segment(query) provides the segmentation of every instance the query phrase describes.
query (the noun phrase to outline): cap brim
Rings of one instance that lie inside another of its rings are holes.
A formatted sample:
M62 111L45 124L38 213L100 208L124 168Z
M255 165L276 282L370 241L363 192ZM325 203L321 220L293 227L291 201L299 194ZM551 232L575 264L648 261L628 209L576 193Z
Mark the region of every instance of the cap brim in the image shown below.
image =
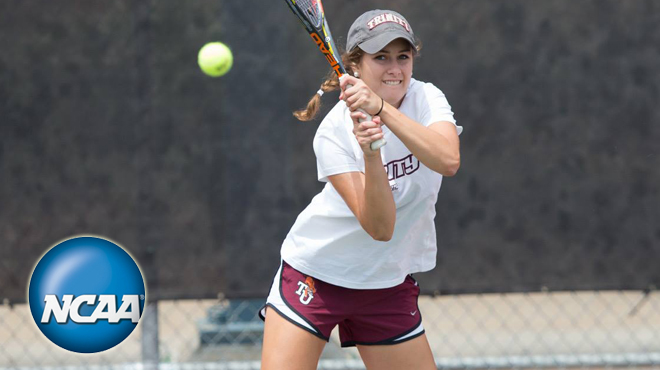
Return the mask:
M377 36L358 45L358 47L367 53L372 54L379 52L391 42L397 38L401 38L409 42L415 51L414 41L410 35L408 34L397 31L390 31Z

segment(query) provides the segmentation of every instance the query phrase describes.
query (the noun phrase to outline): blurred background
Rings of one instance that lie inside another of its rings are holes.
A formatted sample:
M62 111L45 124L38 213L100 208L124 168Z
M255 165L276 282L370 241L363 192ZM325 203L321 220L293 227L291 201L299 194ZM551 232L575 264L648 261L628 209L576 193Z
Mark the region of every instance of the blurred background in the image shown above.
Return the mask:
M6 1L0 2L0 311L0 369L146 369L258 369L263 325L256 316L278 267L280 244L297 216L324 184L317 182L312 140L319 120L301 124L290 115L316 93L329 67L284 1L245 2L224 0ZM438 368L660 368L660 212L660 3L652 0L561 0L538 2L519 0L326 0L324 6L337 44L344 46L349 25L364 11L377 8L397 10L406 17L423 44L422 56L415 61L415 79L435 83L446 95L462 127L462 167L456 176L444 180L437 206L438 258L436 270L416 276L424 294L419 304ZM25 303L30 274L42 254L60 240L79 234L102 235L120 244L134 256L146 277L149 305L133 335L117 347L96 355L76 355L51 344L38 330ZM234 66L228 74L218 79L205 76L197 67L197 51L209 41L223 41L234 51ZM340 350L334 335L323 355L319 369L364 369L355 350ZM336 103L339 93L327 93L320 117Z

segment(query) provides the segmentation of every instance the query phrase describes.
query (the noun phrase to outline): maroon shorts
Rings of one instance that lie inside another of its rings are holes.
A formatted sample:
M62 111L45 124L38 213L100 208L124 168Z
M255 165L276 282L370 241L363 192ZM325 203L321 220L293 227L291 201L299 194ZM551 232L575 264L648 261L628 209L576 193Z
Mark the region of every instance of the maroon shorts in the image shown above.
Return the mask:
M417 302L420 290L416 281L409 275L402 284L390 288L380 289L350 289L329 284L297 271L283 261L274 280L266 305L260 312L261 319L265 319L266 306L276 311L287 320L322 339L328 341L333 328L339 324L339 335L342 347L361 345L375 345L396 344L421 336L424 332Z

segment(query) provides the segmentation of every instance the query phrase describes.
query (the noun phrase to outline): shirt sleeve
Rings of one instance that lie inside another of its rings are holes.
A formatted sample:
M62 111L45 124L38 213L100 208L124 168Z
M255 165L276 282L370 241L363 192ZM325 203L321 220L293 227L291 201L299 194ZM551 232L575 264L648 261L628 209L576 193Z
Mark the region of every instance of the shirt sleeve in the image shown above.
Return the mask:
M359 172L360 170L356 157L354 153L346 130L342 129L341 125L335 125L326 118L317 131L313 144L314 149L317 160L317 164L318 180L322 182L328 182L328 176L349 172Z
M458 136L464 131L462 126L457 125L452 109L446 98L444 93L432 84L428 83L424 87L424 99L422 99L422 107L420 107L422 114L422 123L424 126L428 126L433 123L443 121L452 122L456 127Z

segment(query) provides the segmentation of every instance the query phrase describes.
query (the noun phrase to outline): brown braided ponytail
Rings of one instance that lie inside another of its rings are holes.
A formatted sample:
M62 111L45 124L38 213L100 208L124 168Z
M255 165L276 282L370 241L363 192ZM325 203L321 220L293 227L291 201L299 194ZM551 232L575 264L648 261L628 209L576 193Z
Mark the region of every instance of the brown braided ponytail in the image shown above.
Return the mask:
M315 118L321 106L321 95L316 93L309 101L305 108L293 112L293 114L299 121L309 121ZM354 75L354 67L358 64L364 52L359 48L355 48L351 53L342 53L342 59L348 74ZM339 89L339 81L335 71L330 71L321 85L320 90L324 92L333 91Z

